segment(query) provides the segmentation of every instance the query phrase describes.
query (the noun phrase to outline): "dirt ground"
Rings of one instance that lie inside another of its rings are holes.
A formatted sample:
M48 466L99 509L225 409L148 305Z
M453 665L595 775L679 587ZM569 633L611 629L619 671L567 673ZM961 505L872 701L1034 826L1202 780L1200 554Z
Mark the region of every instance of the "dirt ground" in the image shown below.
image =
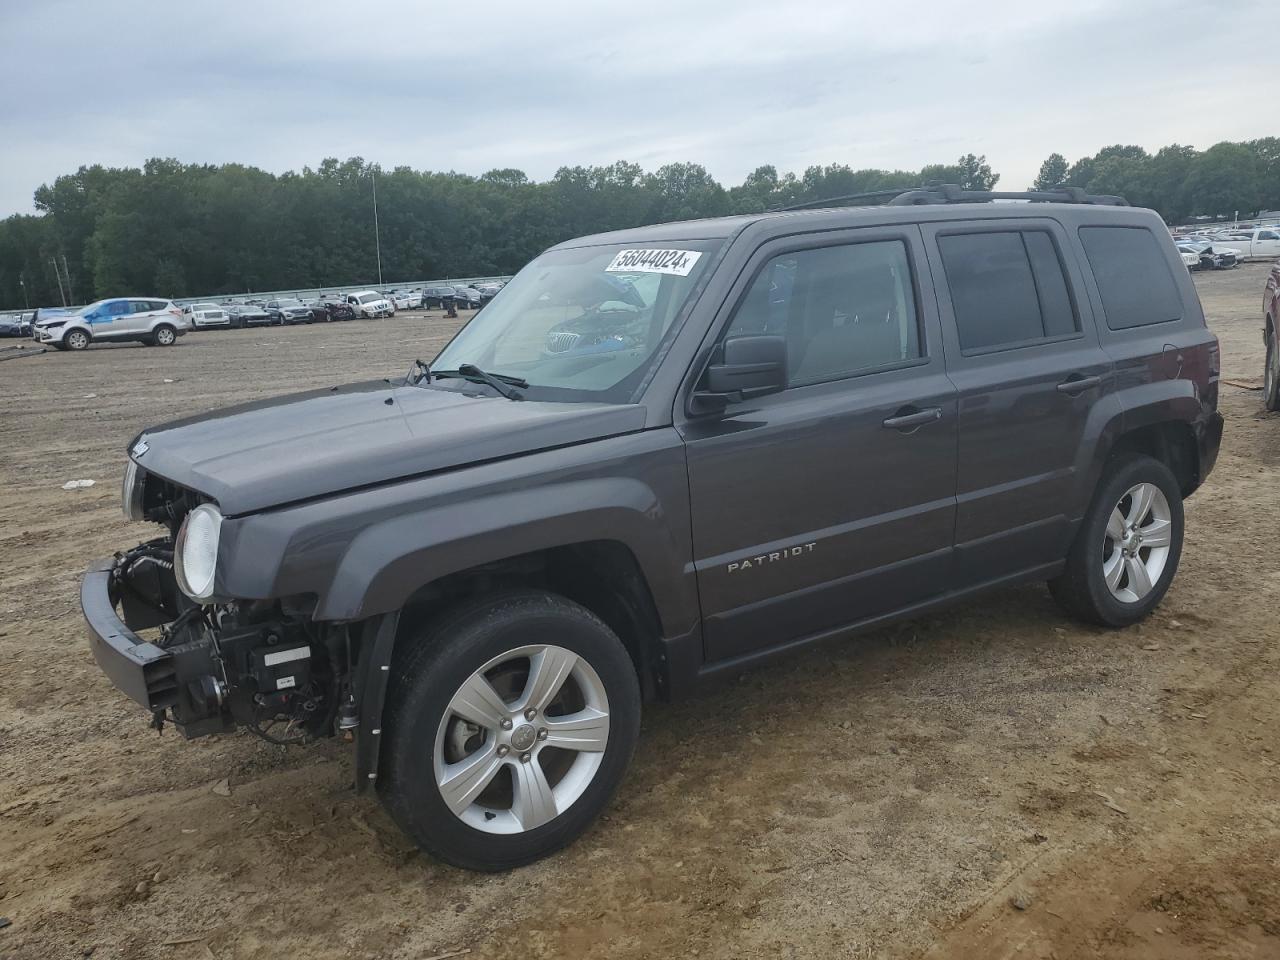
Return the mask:
M1065 620L1040 585L1009 591L749 673L689 703L649 706L636 762L608 815L564 854L507 875L479 876L445 867L414 851L370 798L352 794L350 747L336 742L287 751L242 735L192 742L148 729L146 716L110 687L87 653L76 589L85 564L151 534L121 518L118 503L125 444L145 425L237 401L360 378L403 375L414 356L431 357L453 322L422 314L334 326L195 333L171 350L126 346L0 362L0 918L0 958L431 958L464 952L472 960L560 957L679 958L1153 958L1280 957L1280 706L1279 417L1263 413L1260 392L1224 386L1226 437L1216 472L1188 504L1187 541L1178 578L1163 605L1143 626L1110 633ZM1225 377L1257 380L1262 372L1260 305L1265 266L1197 277L1210 322L1223 341ZM60 490L69 479L95 479L90 489Z

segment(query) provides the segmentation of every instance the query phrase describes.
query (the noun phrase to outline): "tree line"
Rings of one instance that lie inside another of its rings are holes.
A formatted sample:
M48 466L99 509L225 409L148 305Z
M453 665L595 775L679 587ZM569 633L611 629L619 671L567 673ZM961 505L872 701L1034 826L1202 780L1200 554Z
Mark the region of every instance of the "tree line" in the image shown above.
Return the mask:
M549 246L574 236L659 222L751 212L832 196L915 185L924 181L959 182L975 189L990 189L998 179L982 156L967 155L953 164L934 164L915 171L852 168L841 164L811 167L798 176L764 165L727 190L697 163L673 163L650 172L633 163L564 167L540 183L516 169L496 169L478 176L397 168L387 171L360 158L324 160L317 168L277 175L250 166L185 164L172 159L149 159L141 169L86 166L35 191L36 215L14 215L0 222L0 309L61 304L59 277L75 304L112 296L147 293L170 297L235 294L252 291L372 283L377 277L372 199L376 189L383 276L387 281L509 274Z
M1130 204L1153 208L1172 226L1199 217L1224 218L1238 216L1244 219L1262 210L1280 210L1280 137L1268 137L1244 142L1221 142L1203 151L1179 144L1169 145L1152 154L1137 145L1112 145L1070 164L1061 153L1052 153L1043 163L1032 188L1045 190L1064 185L1081 187L1090 193L1124 196Z
M83 303L109 296L146 293L172 297L371 283L377 278L372 198L376 186L383 276L388 280L511 274L547 246L575 236L665 221L755 212L838 196L938 182L958 183L967 189L992 189L1000 179L983 157L969 154L950 164L929 164L918 170L854 169L844 164L814 165L798 175L762 165L736 186L724 187L696 163L673 163L648 172L635 163L562 167L549 180L535 182L518 169L494 169L480 176L397 167L387 171L358 157L277 175L251 166L192 164L157 157L138 168L83 167L36 190L34 215L13 215L0 222L0 310L62 303L62 288L71 302ZM1047 158L1034 185L1037 189L1069 184L1155 208L1172 224L1196 215L1218 216L1280 208L1280 137L1220 144L1203 151L1175 144L1149 155L1142 147L1115 145L1070 164L1058 153Z

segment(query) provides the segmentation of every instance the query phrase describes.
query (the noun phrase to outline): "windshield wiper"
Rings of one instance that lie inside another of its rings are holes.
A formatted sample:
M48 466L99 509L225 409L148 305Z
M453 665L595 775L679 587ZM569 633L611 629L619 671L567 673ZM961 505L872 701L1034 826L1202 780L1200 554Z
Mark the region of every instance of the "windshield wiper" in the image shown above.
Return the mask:
M432 371L432 377L436 379L448 377L461 377L470 381L485 383L506 398L513 400L524 400L523 395L511 387L527 389L529 385L527 381L521 378L487 372L472 364L467 363L459 365L457 370Z
M430 383L433 375L433 372L427 362L420 359L415 359L406 378L406 383L410 385L416 385L422 382Z

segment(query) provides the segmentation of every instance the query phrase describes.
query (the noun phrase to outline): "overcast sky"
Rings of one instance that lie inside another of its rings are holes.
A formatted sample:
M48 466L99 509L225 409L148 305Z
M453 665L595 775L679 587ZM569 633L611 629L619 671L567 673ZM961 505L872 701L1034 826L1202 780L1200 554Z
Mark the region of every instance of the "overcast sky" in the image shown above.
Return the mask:
M0 215L30 211L34 188L84 164L137 165L155 155L189 162L240 162L279 172L357 154L382 165L475 173L512 166L542 180L564 165L635 161L650 169L671 161L700 161L727 187L765 162L798 173L810 164L839 162L858 167L913 168L972 152L986 155L1007 189L1025 189L1050 151L1075 159L1113 142L1194 145L1280 134L1276 61L1264 42L1275 30L1275 0L1079 0L1051 5L1017 0L891 3L728 0L467 3L231 0L192 4L124 0L0 0L0 48L5 60L0 105Z

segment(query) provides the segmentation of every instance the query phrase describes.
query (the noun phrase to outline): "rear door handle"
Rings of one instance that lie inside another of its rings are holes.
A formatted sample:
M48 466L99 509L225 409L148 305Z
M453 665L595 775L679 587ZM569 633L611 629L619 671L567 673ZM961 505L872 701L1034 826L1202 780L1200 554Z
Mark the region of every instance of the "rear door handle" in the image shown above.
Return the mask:
M1085 391L1099 386L1102 381L1100 376L1093 375L1070 378L1058 384L1056 389L1060 392L1073 396L1077 396Z
M930 407L910 413L900 413L883 421L883 426L888 429L909 430L941 419L943 410L939 407Z

